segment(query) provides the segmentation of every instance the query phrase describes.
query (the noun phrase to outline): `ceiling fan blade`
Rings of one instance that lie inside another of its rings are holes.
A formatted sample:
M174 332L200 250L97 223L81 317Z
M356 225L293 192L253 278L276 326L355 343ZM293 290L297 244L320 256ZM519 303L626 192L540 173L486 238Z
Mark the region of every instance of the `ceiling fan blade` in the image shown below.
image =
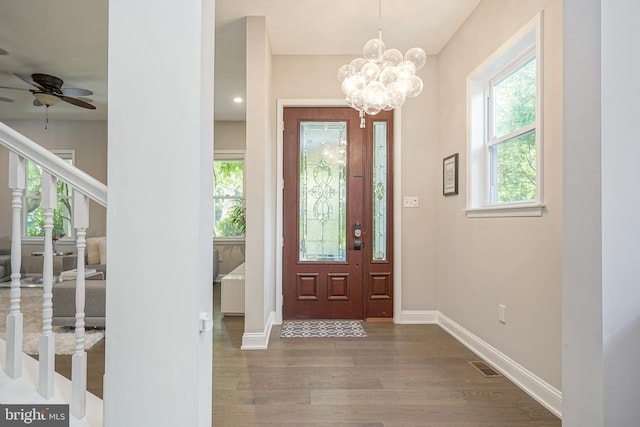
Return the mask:
M36 106L43 106L43 105L38 99L34 99L33 101L33 105Z
M31 85L40 89L44 89L43 87L34 81L29 77L16 73L14 73L15 76L27 83Z
M5 86L0 86L0 89L18 90L23 91L30 91L30 89L21 88L17 88Z
M66 96L61 96L60 98L64 101L77 106L80 107L90 109L95 109L97 108L93 105L79 99Z
M89 90L85 89L75 88L61 88L62 94L62 95L67 96L84 96L93 95L93 92Z

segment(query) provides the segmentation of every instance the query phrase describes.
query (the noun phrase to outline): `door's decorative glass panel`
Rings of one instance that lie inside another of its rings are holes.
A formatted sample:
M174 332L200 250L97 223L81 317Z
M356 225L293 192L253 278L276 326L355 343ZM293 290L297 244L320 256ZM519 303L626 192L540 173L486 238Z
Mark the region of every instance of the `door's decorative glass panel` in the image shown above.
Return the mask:
M387 176L388 172L387 167L387 122L373 122L374 135L373 148L373 213L373 246L372 257L373 261L387 261Z
M299 261L346 261L346 163L347 159L346 122L300 122L300 188Z

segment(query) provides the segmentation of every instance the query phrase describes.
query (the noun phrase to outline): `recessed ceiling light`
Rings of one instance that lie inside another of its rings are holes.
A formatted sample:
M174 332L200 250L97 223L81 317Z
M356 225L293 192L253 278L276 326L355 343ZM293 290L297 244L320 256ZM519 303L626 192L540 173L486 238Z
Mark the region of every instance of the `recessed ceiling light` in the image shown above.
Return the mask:
M240 97L236 97L232 100L236 103L242 103L243 101L244 100Z
M5 102L14 102L14 100L9 98L4 97L0 97L0 101Z

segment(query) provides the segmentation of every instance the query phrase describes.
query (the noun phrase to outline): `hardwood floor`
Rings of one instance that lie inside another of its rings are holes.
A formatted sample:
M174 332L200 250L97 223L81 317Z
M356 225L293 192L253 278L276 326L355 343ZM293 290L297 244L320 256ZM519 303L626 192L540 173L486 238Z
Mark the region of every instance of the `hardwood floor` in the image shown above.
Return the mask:
M560 420L504 377L484 378L467 362L478 358L436 325L395 325L391 323L364 323L368 338L338 339L321 338L313 339L279 338L280 327L273 327L268 351L240 351L243 317L222 317L216 304L214 335L214 379L213 414L214 426L304 426L465 427L491 426L496 427L549 427L562 425Z
M280 327L273 328L268 351L240 351L244 317L221 316L219 303L220 289L216 284L214 296L213 427L269 426L380 427L561 427L560 420L504 377L484 378L467 361L479 359L436 325L395 325L391 323L365 323L368 338L338 339L279 339ZM102 378L104 370L104 340L88 352L88 390L102 398ZM68 378L71 368L71 356L56 356L56 369Z

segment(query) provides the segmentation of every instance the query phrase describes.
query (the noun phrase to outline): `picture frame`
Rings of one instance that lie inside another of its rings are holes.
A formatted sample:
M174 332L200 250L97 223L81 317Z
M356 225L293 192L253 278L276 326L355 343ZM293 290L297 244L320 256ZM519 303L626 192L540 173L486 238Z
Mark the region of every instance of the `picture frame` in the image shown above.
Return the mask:
M445 196L458 195L458 161L459 153L456 153L443 159L443 195Z

